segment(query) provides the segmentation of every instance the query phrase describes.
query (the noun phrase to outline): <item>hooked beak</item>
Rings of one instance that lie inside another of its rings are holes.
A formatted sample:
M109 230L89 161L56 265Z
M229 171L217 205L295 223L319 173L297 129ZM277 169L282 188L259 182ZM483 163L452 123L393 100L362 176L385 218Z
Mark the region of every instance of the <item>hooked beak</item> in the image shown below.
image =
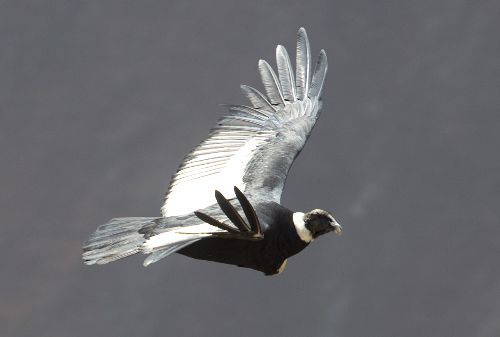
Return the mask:
M333 233L339 236L342 234L342 226L335 220L334 219L331 223L332 229L331 227L331 231L333 231Z

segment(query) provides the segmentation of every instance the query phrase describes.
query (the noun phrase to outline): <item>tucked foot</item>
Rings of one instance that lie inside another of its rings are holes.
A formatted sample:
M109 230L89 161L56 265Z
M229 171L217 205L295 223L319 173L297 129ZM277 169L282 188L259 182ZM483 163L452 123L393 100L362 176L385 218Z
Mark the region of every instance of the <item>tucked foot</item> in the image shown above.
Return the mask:
M201 220L211 225L226 231L227 232L213 233L212 236L216 237L249 240L259 240L263 239L263 235L260 223L254 208L243 193L235 186L234 189L235 194L239 202L248 221L248 223L244 220L232 205L219 191L215 190L215 195L217 202L222 210L229 220L233 223L236 228L223 223L202 212L196 211L193 213Z

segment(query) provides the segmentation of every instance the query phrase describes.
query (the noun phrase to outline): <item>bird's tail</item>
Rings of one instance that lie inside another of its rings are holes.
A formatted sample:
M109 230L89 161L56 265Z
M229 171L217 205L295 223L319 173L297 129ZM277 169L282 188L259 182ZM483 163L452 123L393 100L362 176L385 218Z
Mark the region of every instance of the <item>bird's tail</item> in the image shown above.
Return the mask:
M146 217L130 217L126 218L116 218L111 220L107 223L100 226L97 229L84 244L83 249L83 256L84 263L88 265L99 264L104 264L141 252L142 246L146 240L143 234L139 233L140 229L156 220L158 218Z

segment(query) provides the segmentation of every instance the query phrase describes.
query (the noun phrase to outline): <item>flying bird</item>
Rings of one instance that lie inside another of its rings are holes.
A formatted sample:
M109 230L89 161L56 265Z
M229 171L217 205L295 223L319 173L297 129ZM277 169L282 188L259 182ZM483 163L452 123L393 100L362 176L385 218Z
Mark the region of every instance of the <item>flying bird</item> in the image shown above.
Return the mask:
M256 270L268 275L279 274L284 268L288 258L300 252L316 238L328 232L341 234L342 228L330 213L318 208L305 213L291 210L279 204L288 172L293 162L304 146L320 114L322 103L321 95L327 71L327 55L322 49L312 72L311 55L308 37L305 28L299 28L297 36L295 75L287 51L281 44L276 47L277 75L267 61L259 60L258 68L266 94L246 85L241 86L242 93L249 99L250 105L228 105L229 114L219 120L206 139L188 153L172 179L161 210L161 217L137 217L115 218L98 228L83 245L83 258L85 265L105 264L138 253L148 254L143 263L147 266L175 252L193 258L229 264Z

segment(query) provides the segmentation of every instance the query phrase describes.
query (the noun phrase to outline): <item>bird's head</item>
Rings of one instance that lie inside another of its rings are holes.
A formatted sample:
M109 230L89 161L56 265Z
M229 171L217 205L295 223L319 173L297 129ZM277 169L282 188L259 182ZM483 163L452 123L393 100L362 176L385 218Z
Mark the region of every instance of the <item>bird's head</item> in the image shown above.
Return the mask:
M315 209L307 213L297 212L293 214L293 222L299 236L304 242L309 242L318 237L329 232L333 232L338 235L341 235L342 231L342 227L337 222L330 213L320 209Z

